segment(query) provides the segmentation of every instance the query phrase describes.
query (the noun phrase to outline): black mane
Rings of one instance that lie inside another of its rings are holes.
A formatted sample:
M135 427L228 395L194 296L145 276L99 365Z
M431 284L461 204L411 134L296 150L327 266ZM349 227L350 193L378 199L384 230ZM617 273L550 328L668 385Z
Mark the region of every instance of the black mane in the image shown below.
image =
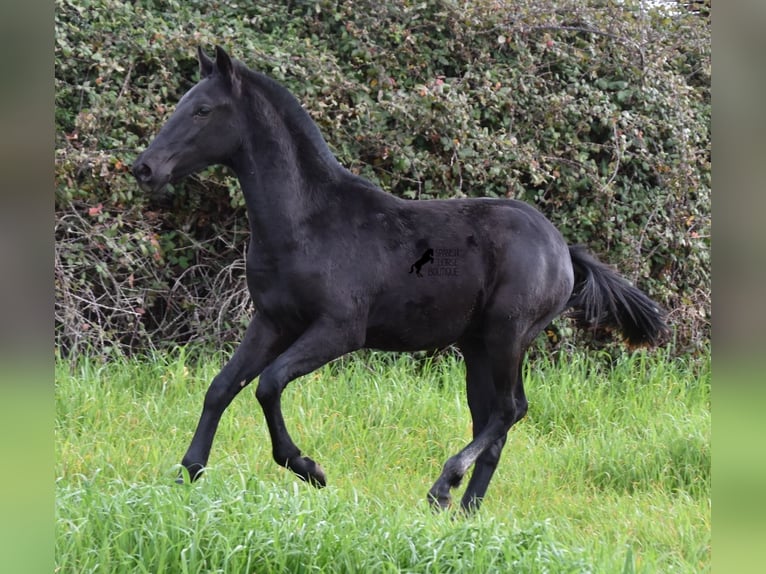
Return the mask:
M248 68L243 62L235 61L241 77L252 83L260 94L264 95L273 107L279 114L293 135L299 135L303 141L298 142L304 159L311 159L313 163L319 163L331 171L346 171L336 158L315 122L297 98L283 86L263 73Z

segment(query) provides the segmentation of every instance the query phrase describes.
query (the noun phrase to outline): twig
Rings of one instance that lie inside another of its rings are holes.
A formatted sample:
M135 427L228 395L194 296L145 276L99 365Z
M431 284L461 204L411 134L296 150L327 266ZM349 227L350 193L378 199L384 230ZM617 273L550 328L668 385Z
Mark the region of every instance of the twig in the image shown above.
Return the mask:
M615 141L615 146L616 164L613 172L608 181L606 182L605 187L609 187L614 181L618 173L620 167L621 161L621 148L618 135L617 128L617 123L615 120L613 123L613 133Z

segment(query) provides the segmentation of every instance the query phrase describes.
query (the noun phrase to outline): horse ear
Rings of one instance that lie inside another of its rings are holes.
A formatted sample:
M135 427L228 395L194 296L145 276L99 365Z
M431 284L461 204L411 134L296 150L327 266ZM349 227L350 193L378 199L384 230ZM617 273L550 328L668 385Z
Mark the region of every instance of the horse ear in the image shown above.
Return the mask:
M236 87L238 84L239 78L235 67L229 55L219 46L217 44L215 48L216 52L216 58L215 65L217 68L219 73L229 82L232 87Z
M200 77L205 78L211 75L213 71L215 64L212 59L208 57L201 46L198 46L197 50L199 63Z

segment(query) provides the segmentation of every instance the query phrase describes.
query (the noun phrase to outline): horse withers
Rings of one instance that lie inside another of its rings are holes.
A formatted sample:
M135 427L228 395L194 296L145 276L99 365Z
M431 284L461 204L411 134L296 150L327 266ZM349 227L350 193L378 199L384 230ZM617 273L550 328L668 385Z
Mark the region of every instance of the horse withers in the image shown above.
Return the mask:
M655 345L666 335L663 313L654 302L582 247L568 245L554 225L530 205L511 199L401 200L340 166L310 116L282 85L233 59L218 46L214 60L198 49L200 81L181 98L174 112L146 150L135 161L131 170L143 190L155 190L215 163L228 166L238 177L246 202L250 233L245 279L256 310L236 351L212 382L206 394L199 423L182 462L192 480L198 478L207 464L215 432L225 408L246 385L259 376L256 393L269 429L274 460L314 486L326 485L325 471L298 448L289 435L280 405L283 389L292 381L353 350L368 348L404 352L458 346L466 363L467 398L474 426L471 443L448 459L427 497L438 508L451 504L451 492L473 465L474 469L460 505L467 510L476 510L484 497L512 425L526 414L527 404L522 378L522 361L530 343L553 318L570 308L580 327L620 331L629 345Z

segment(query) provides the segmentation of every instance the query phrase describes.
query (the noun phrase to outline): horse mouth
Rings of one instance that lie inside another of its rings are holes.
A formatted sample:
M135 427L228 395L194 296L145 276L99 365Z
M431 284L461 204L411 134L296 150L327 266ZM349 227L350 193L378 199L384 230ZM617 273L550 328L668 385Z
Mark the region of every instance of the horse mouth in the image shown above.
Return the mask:
M166 178L162 181L156 182L158 181L149 182L138 180L139 187L143 192L148 193L156 193L160 192L167 187L170 182L170 178Z

